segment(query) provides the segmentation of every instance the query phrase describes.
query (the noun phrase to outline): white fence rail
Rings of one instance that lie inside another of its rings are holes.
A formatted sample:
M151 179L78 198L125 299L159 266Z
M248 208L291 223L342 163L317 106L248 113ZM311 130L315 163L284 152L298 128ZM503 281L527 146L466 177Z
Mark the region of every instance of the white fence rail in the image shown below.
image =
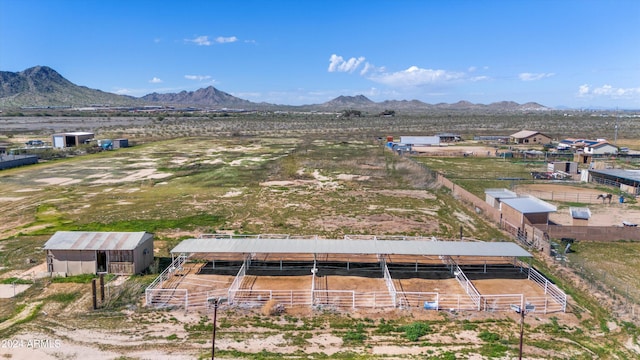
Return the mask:
M566 293L565 293L554 284L552 283L545 277L533 268L529 268L529 273L528 278L536 283L543 289L544 289L544 293L548 295L559 304L562 312L566 311L567 297Z
M163 303L170 292L168 290L174 291L176 289L162 289L163 286L168 287L165 285L170 284L170 280L176 272L180 271L188 256L180 255L174 259L172 263L145 289L145 302L147 306L156 306Z
M269 301L275 301L279 304L288 307L305 306L324 307L342 309L369 308L422 308L428 310L467 311L512 311L512 305L522 306L526 303L535 306L535 312L544 313L566 311L567 295L537 271L517 260L514 266L528 269L528 279L535 282L544 290L545 296L529 297L519 294L482 295L454 260L448 257L441 258L463 289L466 294L446 294L435 292L412 292L398 291L384 258L380 260L387 291L361 292L350 290L330 290L312 271L312 281L308 290L268 290L242 289L243 283L251 258L247 257L229 288L195 292L176 288L184 276L179 276L187 256L176 257L171 265L160 274L145 291L146 305L159 308L183 308L187 310L205 310L209 308L209 299L227 297L229 305L250 306L260 306Z
M146 306L158 308L188 308L188 293L186 289L148 289L145 291L146 301Z
M479 311L481 306L480 302L481 296L480 294L473 284L467 277L457 264L454 271L454 275L456 279L466 292L477 307Z
M235 295L233 304L241 306L260 306L270 301L276 301L278 304L289 307L304 306L308 306L312 305L311 292L302 290L262 290L240 289L235 291Z
M433 310L437 310L439 307L439 294L436 292L399 292L397 299L397 304L399 308L434 307Z
M521 308L524 306L524 294L495 294L493 295L482 295L481 300L481 304L480 310L490 312L509 311L513 311L511 307L513 304Z
M383 269L384 278L387 288L392 299L392 301L395 307L397 304L397 291L393 280L391 276L385 260L383 257L380 261Z
M317 307L342 308L395 308L395 302L391 295L387 292L358 292L351 290L315 290L313 293L313 305Z
M243 263L236 276L234 280L230 286L228 292L228 302L233 304L235 301L236 292L239 290L242 283L246 275L246 270L248 266L249 260L247 257Z

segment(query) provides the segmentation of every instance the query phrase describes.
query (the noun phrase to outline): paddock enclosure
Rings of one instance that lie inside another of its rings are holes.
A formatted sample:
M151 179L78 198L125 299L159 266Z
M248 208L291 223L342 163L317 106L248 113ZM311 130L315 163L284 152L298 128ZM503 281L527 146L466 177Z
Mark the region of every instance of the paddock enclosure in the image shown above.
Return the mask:
M286 307L311 307L315 309L345 310L366 308L389 309L393 308L456 311L513 311L514 306L535 308L534 312L545 313L566 311L567 295L526 262L533 256L513 242L445 241L433 238L411 237L346 236L342 239L322 239L315 236L297 237L286 235L244 235L208 234L185 240L171 250L172 264L150 284L145 292L146 306L160 308L183 308L187 310L206 310L212 300L224 300L224 306L259 307L269 302Z

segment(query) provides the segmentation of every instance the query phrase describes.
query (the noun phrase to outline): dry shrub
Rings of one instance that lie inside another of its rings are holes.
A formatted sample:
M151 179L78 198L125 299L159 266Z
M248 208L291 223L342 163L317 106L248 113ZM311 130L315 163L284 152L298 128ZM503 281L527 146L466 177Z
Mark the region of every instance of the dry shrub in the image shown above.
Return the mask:
M264 304L262 308L262 314L266 316L273 316L278 315L282 313L284 309L283 306L279 304L276 300L272 299L271 299Z

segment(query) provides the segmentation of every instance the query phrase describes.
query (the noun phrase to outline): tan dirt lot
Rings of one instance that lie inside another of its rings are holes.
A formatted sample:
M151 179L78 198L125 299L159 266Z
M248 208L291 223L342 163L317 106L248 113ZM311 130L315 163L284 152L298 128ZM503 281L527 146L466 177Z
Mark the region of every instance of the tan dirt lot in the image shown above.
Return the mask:
M595 198L604 191L600 190L585 187L551 184L531 184L518 186L517 192L523 191L528 192L532 195L537 196L546 201L552 201L544 198L553 194L556 199L562 198L567 193L567 197L578 196L587 196L580 199L592 199L591 204L587 205L591 212L592 216L589 220L589 226L622 226L622 221L627 221L636 223L640 223L640 209L628 203L619 203L618 199L615 195L610 203ZM557 212L550 214L550 221L560 225L572 225L573 221L570 215L570 211L569 207L560 207ZM613 188L611 193L614 193Z

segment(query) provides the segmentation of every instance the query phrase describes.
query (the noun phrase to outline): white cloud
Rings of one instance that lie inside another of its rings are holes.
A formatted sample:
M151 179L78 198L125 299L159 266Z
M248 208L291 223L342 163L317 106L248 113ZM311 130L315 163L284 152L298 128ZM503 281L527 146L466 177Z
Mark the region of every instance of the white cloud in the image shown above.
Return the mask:
M193 39L185 39L185 41L195 43L196 45L203 46L209 46L211 45L211 41L208 38L208 36L199 36Z
M335 54L332 54L329 60L330 62L328 69L329 72L348 72L350 73L354 71L365 61L364 57L355 58L353 57L345 61L343 57Z
M150 83L154 83L155 84L164 82L159 78L158 77L154 77L150 80L149 81Z
M379 68L373 65L368 62L367 61L363 67L364 68L360 71L360 75L365 75L368 73L376 72L380 72L384 71L384 68Z
M616 88L610 85L606 84L600 87L593 88L589 85L585 84L579 87L578 94L579 97L607 97L613 99L631 99L636 98L640 96L640 87L632 88Z
M328 72L347 72L351 73L360 68L359 74L369 80L393 87L417 87L425 85L440 84L463 81L476 82L490 80L490 77L483 75L478 75L470 78L470 74L478 71L478 67L474 66L468 67L467 72L452 71L440 69L426 69L416 66L412 66L405 70L394 72L388 72L385 67L379 67L365 61L365 57L351 58L347 60L341 56L336 54L332 54L329 60ZM487 66L480 69L486 70Z
M211 76L207 75L184 75L185 79L191 80L200 81L211 79Z
M578 96L588 96L590 89L589 85L585 84L584 84L579 87Z
M208 36L204 35L202 36L198 36L192 39L185 39L186 42L190 42L200 46L208 46L212 45L212 41L210 40ZM214 42L220 44L237 42L238 38L236 36L232 36L228 37L218 36L220 37L215 38Z
M238 38L234 36L229 37L225 37L219 36L221 37L218 37L214 40L218 43L230 43L238 41Z
M489 80L492 79L488 76L477 76L475 77L471 77L469 80L473 82Z
M416 66L412 66L405 70L393 73L387 73L377 74L370 77L370 80L392 86L399 86L403 87L410 86L418 86L431 84L444 83L457 80L461 80L465 77L465 73L443 70L423 69Z
M523 81L529 81L542 80L540 79L551 77L555 75L555 73L521 73L517 76Z

